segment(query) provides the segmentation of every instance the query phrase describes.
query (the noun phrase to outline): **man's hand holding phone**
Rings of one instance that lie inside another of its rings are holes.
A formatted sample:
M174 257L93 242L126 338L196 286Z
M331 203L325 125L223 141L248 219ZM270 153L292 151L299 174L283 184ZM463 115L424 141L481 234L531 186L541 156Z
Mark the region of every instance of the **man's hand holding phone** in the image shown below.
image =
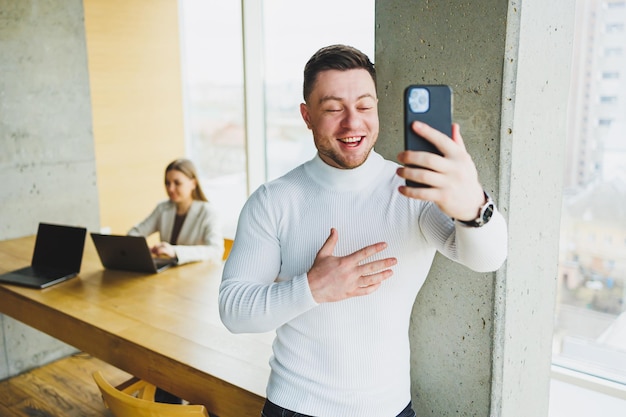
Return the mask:
M410 198L431 201L438 205L440 209L450 217L461 220L470 220L476 218L478 210L485 202L485 197L482 186L479 181L476 167L464 144L459 125L452 123L452 138L422 122L414 121L409 125L416 135L425 139L435 147L441 154L425 151L416 151L406 150L400 153L396 159L405 166L398 168L397 174L404 179L425 185L421 187L399 186L399 192Z

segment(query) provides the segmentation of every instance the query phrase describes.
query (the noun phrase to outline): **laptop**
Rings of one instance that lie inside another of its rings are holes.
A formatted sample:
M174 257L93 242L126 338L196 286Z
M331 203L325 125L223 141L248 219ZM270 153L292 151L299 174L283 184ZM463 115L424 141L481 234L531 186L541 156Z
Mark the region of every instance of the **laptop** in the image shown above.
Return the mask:
M23 268L6 273L0 275L0 283L13 284L42 289L67 280L78 275L81 266L87 229L83 227L77 227L45 223L39 223L31 265Z
M153 257L145 237L139 236L102 234L92 232L90 234L102 264L107 269L130 271L134 272L157 273L163 271L171 266L175 265L175 258L169 258Z

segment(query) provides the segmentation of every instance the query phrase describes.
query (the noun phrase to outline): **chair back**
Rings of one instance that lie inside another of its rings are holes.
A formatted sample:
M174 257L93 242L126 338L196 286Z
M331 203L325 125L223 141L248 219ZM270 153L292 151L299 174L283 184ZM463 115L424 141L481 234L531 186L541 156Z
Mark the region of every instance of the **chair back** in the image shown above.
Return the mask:
M144 398L154 395L155 386L143 381L128 387L121 391L114 387L105 379L100 371L93 372L93 377L102 395L105 404L115 417L208 417L208 413L203 405L183 405L158 403ZM138 397L131 395L131 393L136 393Z
M234 239L224 238L224 249L223 260L225 261L228 257L230 253L230 251L234 242Z

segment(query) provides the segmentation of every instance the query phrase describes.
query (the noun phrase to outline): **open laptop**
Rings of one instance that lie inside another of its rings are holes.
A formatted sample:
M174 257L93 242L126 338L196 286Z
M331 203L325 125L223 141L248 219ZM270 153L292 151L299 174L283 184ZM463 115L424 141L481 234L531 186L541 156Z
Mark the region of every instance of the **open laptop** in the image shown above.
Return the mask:
M175 264L175 259L171 258L167 258L153 257L145 237L140 236L120 235L114 235L94 233L90 233L100 259L103 266L107 269L112 269L137 272L154 273L160 272Z
M23 268L6 273L0 275L0 283L6 283L20 285L35 288L45 288L76 276L79 272L81 266L87 229L82 227L77 227L44 223L39 223L31 265Z

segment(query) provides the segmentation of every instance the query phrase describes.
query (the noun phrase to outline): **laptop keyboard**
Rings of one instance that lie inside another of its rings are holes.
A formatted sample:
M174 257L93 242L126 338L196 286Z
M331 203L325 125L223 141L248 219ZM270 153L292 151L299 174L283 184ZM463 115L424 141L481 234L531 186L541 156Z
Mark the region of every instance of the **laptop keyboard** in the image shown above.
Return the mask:
M172 265L174 264L174 260L171 258L167 258L155 257L153 259L157 268L164 267L162 266Z
M43 266L32 266L32 267L24 270L24 274L35 277L39 277L52 278L65 275L71 272L70 271L59 269L59 268Z

